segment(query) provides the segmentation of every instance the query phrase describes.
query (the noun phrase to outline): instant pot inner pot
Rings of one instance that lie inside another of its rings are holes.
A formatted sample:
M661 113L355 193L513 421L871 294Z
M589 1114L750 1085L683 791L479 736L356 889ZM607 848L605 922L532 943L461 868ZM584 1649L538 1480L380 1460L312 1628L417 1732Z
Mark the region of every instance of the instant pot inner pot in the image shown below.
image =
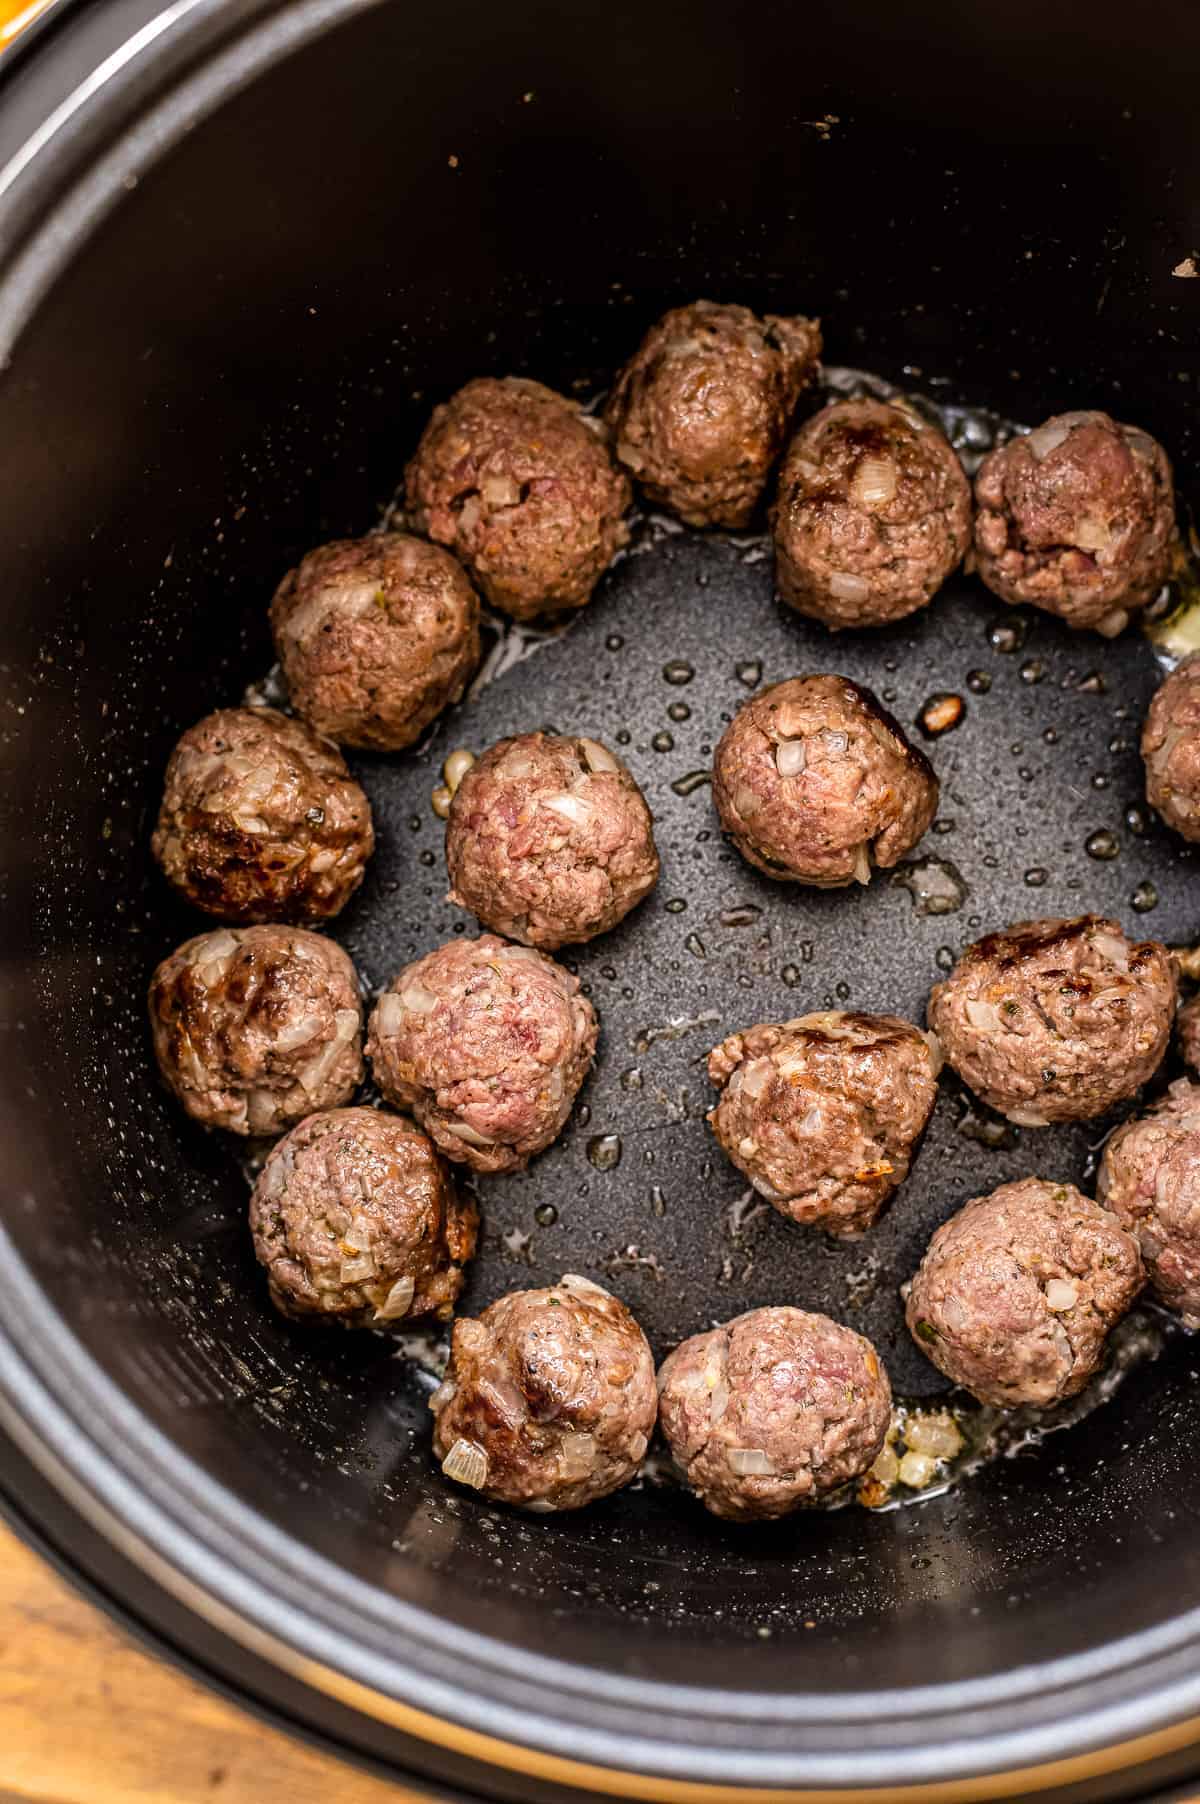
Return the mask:
M1158 434L1174 457L1184 498L1197 497L1195 286L1170 274L1191 248L1179 197L1197 173L1192 106L1166 93L1186 55L1129 57L1066 10L1006 9L1002 47L974 43L958 8L914 44L895 10L869 8L846 44L840 18L769 6L744 30L721 7L648 8L617 30L601 5L483 11L454 0L439 10L385 6L351 18L230 93L178 143L128 173L118 202L76 246L13 351L2 392L6 934L5 1124L14 1247L101 1370L212 1479L357 1579L511 1645L667 1678L713 1680L712 1651L734 1647L722 1683L820 1691L964 1679L1074 1652L1173 1618L1198 1580L1195 1343L1175 1334L1084 1422L914 1508L805 1514L777 1526L721 1527L674 1489L648 1481L581 1515L523 1520L444 1484L428 1457L428 1375L400 1341L294 1329L271 1312L245 1229L247 1183L233 1143L191 1129L154 1080L142 1008L152 964L200 921L171 904L146 852L166 754L182 727L268 673L267 601L277 580L309 545L376 524L430 407L473 374L519 372L589 396L601 388L659 310L700 295L822 315L830 363L869 369L917 393L1028 422L1069 406L1101 406ZM464 1305L575 1270L612 1286L643 1322L656 1350L740 1309L784 1301L824 1310L875 1338L901 1394L934 1395L942 1382L906 1339L897 1294L933 1228L966 1198L1026 1172L1082 1180L1102 1127L1014 1132L992 1147L949 1077L914 1172L878 1229L843 1247L756 1206L709 1136L704 1054L727 1030L842 1004L921 1017L929 985L975 932L1024 916L1098 909L1173 942L1200 931L1195 859L1138 808L1138 721L1160 672L1136 631L1111 643L1000 607L969 577L898 628L833 637L779 608L762 539L692 534L648 518L581 618L496 674L411 757L351 759L377 811L379 856L336 931L371 987L469 922L443 902L442 828L429 803L446 752L545 724L619 743L654 807L664 868L658 892L620 928L569 956L601 1013L601 1056L563 1140L522 1175L480 1184L486 1232ZM757 684L824 668L870 683L908 728L936 690L965 697L965 722L930 748L942 781L941 816L900 883L826 894L763 880L723 843L704 776L723 724ZM1036 43L1053 76L1025 86ZM921 912L930 883L953 911Z

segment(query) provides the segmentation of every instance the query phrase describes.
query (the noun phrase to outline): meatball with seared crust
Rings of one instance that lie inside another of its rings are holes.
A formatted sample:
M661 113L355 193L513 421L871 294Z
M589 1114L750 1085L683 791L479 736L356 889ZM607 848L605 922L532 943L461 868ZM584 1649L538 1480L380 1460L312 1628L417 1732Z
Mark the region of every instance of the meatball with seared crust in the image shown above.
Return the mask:
M446 860L452 887L448 900L473 912L485 926L521 943L550 949L588 940L616 925L656 884L659 868L651 815L639 787L623 762L595 740L535 732L501 740L464 774L455 793L446 827Z
M188 940L156 967L148 997L154 1049L163 1078L189 1115L201 1123L243 1135L278 1135L312 1112L347 1103L362 1079L362 1009L357 977L349 957L334 941L300 928L258 925L237 929L219 929Z
M1179 1052L1185 1063L1193 1069L1200 1072L1200 996L1195 996L1180 1008L1176 1018L1176 1030Z
M1115 1216L1069 1185L1028 1177L973 1200L936 1231L910 1287L906 1308L908 1327L924 1353L946 1375L984 1403L1002 1407L1051 1405L1080 1391L1101 1363L1108 1333L1130 1307L1144 1283L1144 1273L1137 1243Z
M336 748L301 722L271 709L235 708L211 713L183 734L169 760L152 850L171 885L194 906L229 922L316 921L336 916L360 884L375 845L370 804Z
M271 604L271 623L277 653L293 706L318 730L345 745L380 751L398 750L413 744L446 706L459 700L481 657L478 598L463 567L445 550L407 533L389 532L327 543L309 552L282 581Z
M1179 1313L1188 1328L1200 1328L1200 1086L1181 1079L1170 1085L1167 1095L1144 1116L1124 1123L1107 1142L1098 1175L1098 1197L1138 1240L1151 1287L1163 1304Z
M595 1013L575 977L542 953L486 935L474 940L452 940L401 971L380 998L371 1018L367 1050L377 1083L390 1103L410 1110L447 1157L484 1172L518 1171L560 1134L593 1058L598 1034Z
M272 1149L256 1182L250 1203L250 1223L256 1255L266 1270L272 1302L286 1316L354 1327L381 1327L403 1319L434 1315L447 1320L464 1282L462 1267L474 1251L479 1218L473 1205L458 1196L449 1169L427 1136L403 1117L360 1106L310 1114Z
M1029 434L1012 439L985 457L976 476L975 552L979 574L988 587L1007 602L1032 604L1064 619L1069 625L1115 635L1156 596L1170 572L1177 540L1172 469L1162 446L1140 429L1119 423L1101 411L1055 415Z
M883 869L894 865L921 839L936 813L939 785L930 763L870 692L842 676L820 675L789 679L763 691L741 707L716 747L712 792L723 826L744 858L771 877L823 888L870 882L872 860Z
M658 1374L660 1424L672 1455L690 1487L714 1516L744 1521L778 1518L827 1495L869 1469L882 1447L892 1418L889 1378L869 1340L822 1315L787 1306L756 1309L683 1342L664 1362Z
M1160 686L1151 701L1142 732L1141 751L1146 767L1146 796L1168 826L1190 841L1200 841L1200 653L1195 653L1184 659Z
M656 1423L654 1360L640 1326L617 1298L585 1278L568 1274L552 1287L510 1293L486 1308L478 1319L458 1317L453 1328L451 1357L445 1380L430 1400L435 1419L433 1445L444 1474L495 1501L542 1513L581 1508L621 1488L635 1476Z
M809 1015L779 1024L762 1024L730 1036L709 1054L708 1072L722 1094L707 1119L728 1157L785 1217L853 1238L868 1228L906 1175L935 1103L940 1055L921 1031L899 1017L837 1011Z
M1132 1093L1153 1074L1167 1049L1176 999L1175 969L1166 948L1154 941L1131 943L1116 921L1088 915L1023 922L984 937L968 948L949 977L931 991L927 1022L939 1038L946 1059L979 1097L1020 1126L1093 1118Z
M618 461L633 474L646 496L692 526L745 527L750 521L771 468L779 454L799 396L816 378L821 345L819 322L802 317L758 316L743 306L701 301L671 310L655 323L618 377L605 410Z
M435 411L406 470L406 508L413 527L456 553L491 605L517 619L584 606L616 552L628 541L629 482L613 462L602 421L584 413L577 403L536 382L518 378L482 378L469 383Z

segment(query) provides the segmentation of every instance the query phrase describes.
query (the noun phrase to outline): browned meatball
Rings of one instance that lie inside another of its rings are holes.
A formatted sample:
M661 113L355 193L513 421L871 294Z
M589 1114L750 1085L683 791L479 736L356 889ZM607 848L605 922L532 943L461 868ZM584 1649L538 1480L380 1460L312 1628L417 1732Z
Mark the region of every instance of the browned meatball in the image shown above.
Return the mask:
M362 1079L362 1009L356 973L346 953L330 939L304 929L262 925L213 931L188 940L156 968L148 995L154 1049L164 1080L194 1120L239 1134L264 1136L281 1133L312 1112L345 1104Z
M723 1325L685 1340L664 1362L658 1374L660 1423L671 1452L690 1487L714 1516L743 1521L781 1517L828 1494L870 1468L883 1445L891 1420L891 1393L887 1374L869 1340L826 1317L791 1307L767 1307L748 1312Z
M577 403L535 382L516 378L473 380L435 411L406 473L406 501L411 524L460 557L490 604L518 619L583 606L618 549L628 541L628 528L623 517L631 499L628 481L612 460L602 422L583 413Z
M411 1111L448 1157L484 1172L517 1171L559 1135L592 1062L597 1038L596 1015L575 977L542 953L485 935L475 940L455 939L402 970L381 997L371 1018L367 1049L377 1083L388 1101Z
M937 810L938 782L931 765L869 691L838 675L792 678L762 691L738 711L717 745L713 774L714 800L723 825L744 858L771 877L823 888L870 881L872 859L881 868L891 867L922 838Z
M638 785L622 761L595 740L535 733L501 740L464 774L454 796L446 831L446 860L452 887L448 899L474 913L485 926L521 943L546 948L583 942L615 926L656 884L659 868L651 815Z
M723 1093L708 1119L725 1153L782 1215L853 1238L869 1227L907 1174L915 1148L935 1105L940 1057L920 1030L896 1016L837 1012L812 1014L777 1025L762 1024L728 1037L708 1057L709 1076Z
M447 1167L427 1136L402 1117L369 1108L343 1108L310 1115L273 1148L257 1180L250 1203L250 1224L257 1258L267 1271L271 1300L284 1315L357 1327L379 1327L402 1319L433 1314L447 1320L464 1283L462 1267L474 1251L479 1218L474 1206L459 1197Z
M1107 1141L1098 1176L1098 1196L1138 1240L1152 1290L1166 1306L1177 1311L1189 1328L1200 1328L1200 1086L1181 1079L1171 1084L1167 1095L1143 1117L1127 1122Z
M231 922L314 921L336 916L359 885L375 844L369 802L334 745L300 722L271 709L237 708L211 713L183 734L170 757L152 849L168 880L190 903L209 913Z
M669 311L652 327L617 379L606 409L618 460L634 475L646 495L692 526L744 527L750 521L769 472L779 453L800 394L816 377L821 346L819 322L802 317L758 316L745 307L701 301Z
M447 705L458 700L480 660L479 601L466 573L448 552L408 534L394 532L328 543L308 553L281 583L271 604L271 623L278 657L293 705L315 728L343 744L382 751L402 749L414 743Z
M1168 826L1190 841L1200 841L1200 652L1187 657L1163 682L1151 701L1142 733L1141 750L1146 766L1146 795Z
M1017 923L970 945L947 980L932 989L927 1021L939 1038L947 1061L983 1100L1021 1126L1044 1126L1051 1122L1090 1119L1131 1094L1154 1073L1167 1048L1176 999L1176 979L1170 955L1158 942L1131 943L1116 921L1090 916Z
M1200 995L1191 999L1180 1009L1176 1018L1176 1028L1179 1050L1183 1060L1192 1068L1200 1072Z
M903 617L926 605L965 555L971 536L971 490L956 453L941 432L908 408L866 399L834 401L801 427L790 443L781 471L773 517L777 581L782 598L799 611L835 629L883 624Z
M541 1513L581 1508L624 1486L635 1476L656 1423L654 1362L643 1332L622 1302L585 1278L566 1274L555 1287L510 1293L489 1306L478 1319L460 1318L455 1322L447 1377L430 1402L435 1418L433 1446L445 1474L494 1500Z
M909 1330L937 1368L984 1403L1005 1407L1053 1404L1080 1391L1102 1362L1107 1334L1131 1306L1145 1279L1137 1243L1116 1218L1070 1185L1029 1177L972 1200L936 1232L910 1287L906 1310Z
M976 477L975 551L979 573L989 588L1010 603L1029 603L1057 615L1075 627L1093 627L1110 636L1121 631L1132 614L1152 601L1167 577L1177 542L1172 468L1161 446L1146 433L1094 411L1055 415L1031 433L1009 441L985 457Z

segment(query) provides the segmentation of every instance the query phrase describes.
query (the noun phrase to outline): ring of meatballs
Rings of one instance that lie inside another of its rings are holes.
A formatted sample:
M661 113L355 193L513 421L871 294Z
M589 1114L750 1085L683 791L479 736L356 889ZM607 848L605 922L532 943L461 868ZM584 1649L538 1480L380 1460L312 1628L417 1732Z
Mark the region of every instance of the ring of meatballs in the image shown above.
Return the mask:
M821 348L819 322L802 317L758 316L744 307L701 301L669 311L650 328L633 357L620 372L605 410L618 461L635 477L646 496L691 526L743 528L750 522L770 470L779 454L800 394L815 380Z
M1171 1084L1166 1096L1144 1116L1131 1120L1118 1129L1105 1146L1097 1183L1099 1200L1137 1237L1152 1290L1167 1307L1177 1311L1188 1328L1200 1328L1200 1086L1182 1079Z
M448 818L445 847L451 890L448 899L473 913L487 928L528 945L549 949L589 940L615 926L656 885L659 869L652 818L641 791L625 764L595 740L535 732L501 740L464 774L454 794Z
M407 533L390 532L328 543L310 551L279 585L270 608L275 647L293 706L317 730L344 745L390 752L412 745L448 704L458 701L481 659L479 600L464 569L447 551Z
M391 1104L409 1110L446 1156L482 1172L517 1172L559 1135L592 1062L598 1033L596 1016L576 977L537 951L486 934L475 940L455 939L404 968L380 998L371 1018L367 1050L379 1088Z
M744 858L770 877L822 888L870 882L872 862L883 869L895 865L925 834L937 809L938 781L929 762L869 691L839 675L817 675L786 680L761 692L740 708L717 745L713 770L713 798L724 828Z
M1078 1393L1101 1364L1108 1334L1135 1300L1145 1277L1137 1242L1114 1215L1072 1187L1029 1176L971 1201L935 1233L910 1287L906 1308L908 1327L924 1353L947 1376L984 1403L1004 1408L1050 1405Z
M1185 658L1156 691L1146 716L1141 737L1141 753L1146 765L1146 798L1168 826L1190 841L1200 841L1200 652Z
M272 1303L287 1317L361 1327L380 1327L403 1319L432 1315L448 1320L464 1281L463 1266L475 1250L478 1212L457 1193L448 1168L427 1136L402 1117L360 1106L310 1114L272 1149L255 1184L250 1206L250 1224L256 1256L266 1271Z
M928 1025L938 1035L946 1060L974 1092L1015 1124L1032 1127L1092 1118L1133 1093L1155 1072L1168 1046L1176 1000L1175 968L1165 947L1154 941L1131 943L1116 921L1090 915L1021 922L980 939L967 949L946 981L933 987L928 1008Z
M878 625L903 618L926 605L962 560L971 540L971 490L956 453L942 433L909 408L870 399L835 400L800 427L790 444L781 470L772 522L779 593L790 606L834 629Z
M241 1135L278 1135L314 1111L338 1107L348 1101L363 1078L362 1007L356 971L346 953L331 940L302 928L256 925L238 929L217 929L186 941L158 965L151 980L148 1001L154 1050L164 1081L193 1120Z
M628 542L629 530L624 517L631 498L628 480L612 460L603 424L571 400L538 383L520 378L482 378L471 382L435 410L406 472L406 507L415 529L455 552L491 605L519 620L584 606L617 551Z
M721 1326L687 1339L664 1362L658 1374L660 1427L687 1484L713 1515L737 1521L777 1518L824 1497L869 1469L882 1447L892 1419L889 1379L872 1344L862 1336L824 1316L787 1306L755 1309Z
M1147 433L1095 410L1055 415L1028 434L1014 438L985 456L976 477L975 553L978 571L986 586L1008 603L1029 603L1058 616L1072 626L1115 635L1158 594L1170 570L1177 540L1172 469L1163 448Z
M434 1452L446 1475L493 1500L540 1513L577 1509L609 1495L635 1477L656 1423L654 1359L642 1330L620 1300L585 1278L566 1274L556 1286L506 1294L475 1318L456 1319L446 1379L432 1397Z
M327 920L339 912L361 883L375 843L369 802L336 748L301 722L272 709L232 708L207 715L183 734L171 754L151 850L169 882L187 901L207 913L233 923Z
M940 1058L922 1031L898 1017L837 1011L812 1014L777 1025L761 1024L726 1038L708 1057L708 1073L722 1095L707 1117L724 1152L784 1217L845 1237L856 1237L871 1225L905 1176L936 1101Z

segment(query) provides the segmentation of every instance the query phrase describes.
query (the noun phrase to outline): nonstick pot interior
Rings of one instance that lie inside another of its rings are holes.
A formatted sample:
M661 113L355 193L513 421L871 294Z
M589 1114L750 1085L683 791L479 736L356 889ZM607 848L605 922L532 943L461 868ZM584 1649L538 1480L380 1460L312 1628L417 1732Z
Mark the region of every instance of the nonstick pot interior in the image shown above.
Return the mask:
M265 601L308 545L376 524L430 406L473 373L514 371L593 395L662 307L702 294L824 317L828 356L932 397L1028 422L1067 405L1104 406L1160 435L1196 498L1197 285L1175 274L1200 235L1189 201L1200 171L1187 69L1200 29L1191 10L1045 9L759 9L750 20L715 5L488 9L456 0L441 9L186 10L9 176L0 457L9 522L1 544L5 917L3 1372L9 1424L61 1484L193 1603L325 1686L350 1673L365 1691L560 1757L726 1784L869 1785L1026 1767L1178 1726L1193 1710L1197 1351L1172 1332L1085 1423L978 1471L944 1496L878 1516L853 1508L737 1532L652 1481L577 1517L521 1519L446 1488L429 1461L424 1349L293 1329L271 1313L245 1234L246 1178L229 1144L186 1127L152 1078L141 1001L154 960L198 924L168 900L146 857L163 760L181 727L268 673ZM576 1269L613 1285L662 1351L708 1322L768 1301L819 1307L875 1337L901 1393L926 1397L943 1386L904 1335L897 1294L934 1226L967 1197L1028 1171L1083 1180L1104 1124L982 1141L963 1092L948 1080L914 1174L878 1230L844 1247L741 1203L744 1185L710 1141L703 1054L733 1027L841 1003L916 1016L947 957L986 926L1094 906L1172 942L1196 936L1195 859L1154 822L1139 819L1138 720L1160 671L1139 635L1109 643L1002 610L967 576L913 623L834 639L779 609L761 539L680 534L651 518L570 631L531 644L409 758L353 760L375 806L381 848L363 891L335 929L370 986L467 923L448 905L432 790L447 751L546 723L620 743L655 809L665 874L656 896L614 933L570 956L602 1015L602 1053L567 1135L526 1174L481 1185L486 1230L467 1305ZM943 785L940 831L922 848L963 884L954 913L918 913L910 884L823 894L769 884L724 845L703 778L723 724L756 684L823 667L869 682L909 727L933 690L965 695L965 723L931 748ZM534 1780L493 1775L477 1784L532 1799ZM9 84L27 110L37 56Z

